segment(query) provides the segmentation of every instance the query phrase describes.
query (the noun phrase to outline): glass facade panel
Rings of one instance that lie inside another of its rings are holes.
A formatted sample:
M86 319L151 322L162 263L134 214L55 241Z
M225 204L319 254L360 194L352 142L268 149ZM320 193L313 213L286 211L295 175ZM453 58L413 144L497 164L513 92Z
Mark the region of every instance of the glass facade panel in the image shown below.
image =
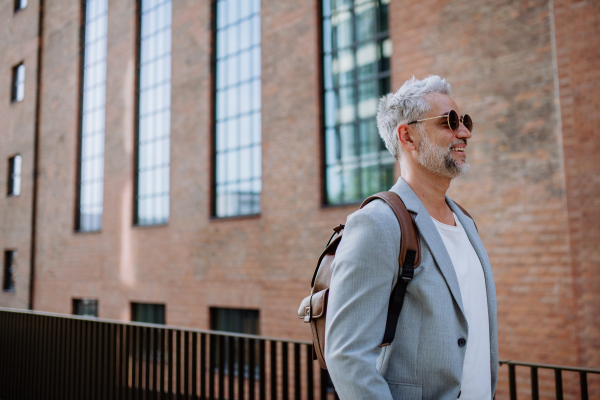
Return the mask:
M394 183L393 169L395 160L387 150L377 131L375 119L379 98L390 91L390 79L389 61L391 54L391 45L387 30L387 9L389 0L323 0L323 67L326 185L326 204L341 204L358 202L376 192L389 189Z
M260 0L218 0L216 11L217 30L216 57L216 106L215 151L216 158L214 216L221 217L258 214L260 210L261 176L261 83L260 48L261 44L260 31Z
M9 250L4 252L4 259L3 290L6 292L15 292L15 283L14 278L16 267L16 251Z
M85 0L85 7L84 45L83 54L82 105L80 143L79 187L78 199L76 229L80 231L97 231L101 229L103 206L104 141L105 131L106 70L107 28L107 0Z
M170 124L171 84L171 36L172 6L170 0L141 0L139 72L139 96L137 167L136 206L135 223L139 225L153 225L166 223L169 217L170 165Z
M24 98L25 70L25 67L23 63L14 66L12 70L11 95L11 102L21 102Z
M8 182L8 188L7 192L8 196L16 196L20 194L21 186L22 157L19 155L9 158L9 166L8 173L9 171Z

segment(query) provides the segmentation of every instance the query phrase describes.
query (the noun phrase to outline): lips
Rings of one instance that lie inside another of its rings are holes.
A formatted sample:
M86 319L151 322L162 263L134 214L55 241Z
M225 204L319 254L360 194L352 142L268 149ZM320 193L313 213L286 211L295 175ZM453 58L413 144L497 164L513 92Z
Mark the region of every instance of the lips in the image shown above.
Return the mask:
M450 150L451 151L463 152L464 154L465 148L466 147L451 147Z

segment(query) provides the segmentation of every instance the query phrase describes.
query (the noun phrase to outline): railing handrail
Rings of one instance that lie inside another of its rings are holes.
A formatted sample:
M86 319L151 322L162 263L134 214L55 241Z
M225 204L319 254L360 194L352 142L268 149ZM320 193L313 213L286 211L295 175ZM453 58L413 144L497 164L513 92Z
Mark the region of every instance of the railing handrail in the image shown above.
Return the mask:
M85 320L113 324L139 326L143 327L167 329L172 330L193 332L230 337L239 337L251 339L272 341L290 343L294 344L313 345L312 341L307 341L295 340L248 334L192 328L161 324L145 323L129 321L115 320L103 318L57 313L42 311L22 309L17 309L0 307L0 311L39 315L63 318Z
M545 369L559 369L564 371L581 372L591 373L596 374L600 374L600 369L588 368L576 367L556 365L549 364L533 363L524 362L520 361L504 360L499 360L499 364L502 366L503 364L519 366L532 367L540 368Z

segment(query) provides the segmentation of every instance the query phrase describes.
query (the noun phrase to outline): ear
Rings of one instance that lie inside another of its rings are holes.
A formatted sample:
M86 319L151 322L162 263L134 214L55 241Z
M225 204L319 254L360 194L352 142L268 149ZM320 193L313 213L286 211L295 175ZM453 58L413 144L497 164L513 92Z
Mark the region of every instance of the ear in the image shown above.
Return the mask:
M397 133L400 143L406 150L410 151L417 150L413 139L413 135L417 133L415 129L411 129L410 125L406 124L400 124L397 129Z

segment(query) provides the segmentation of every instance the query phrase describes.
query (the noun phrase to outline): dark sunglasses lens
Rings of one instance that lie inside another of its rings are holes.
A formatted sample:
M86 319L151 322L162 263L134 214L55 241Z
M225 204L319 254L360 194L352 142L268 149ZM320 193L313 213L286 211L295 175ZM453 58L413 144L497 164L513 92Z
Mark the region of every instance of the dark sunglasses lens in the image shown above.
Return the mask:
M471 118L468 114L465 114L463 117L463 123L467 129L471 132L473 131L473 122Z
M456 131L458 129L459 125L459 118L457 113L453 110L451 110L448 115L448 122L449 126L452 131Z

